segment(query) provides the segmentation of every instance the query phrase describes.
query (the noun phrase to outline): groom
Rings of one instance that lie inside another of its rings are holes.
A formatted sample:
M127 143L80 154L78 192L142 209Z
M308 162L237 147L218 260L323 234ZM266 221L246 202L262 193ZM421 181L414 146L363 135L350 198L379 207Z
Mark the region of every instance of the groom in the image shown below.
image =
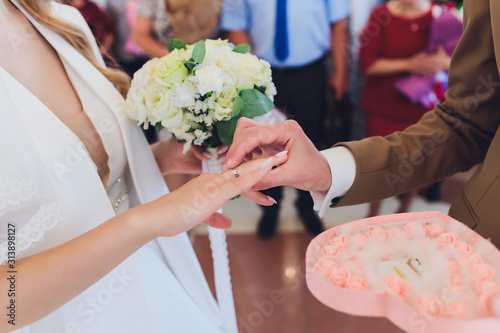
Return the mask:
M451 208L449 214L487 238L491 237L494 244L500 247L500 213L498 208L500 201L500 80L499 72L500 56L500 18L500 1L465 0L464 33L452 59L450 71L449 86L445 101L429 112L415 125L386 137L373 137L360 141L341 143L330 149L319 152L296 123L292 121L270 125L260 125L248 119L241 119L238 124L234 141L226 157L226 165L230 168L236 167L247 153L258 147L269 153L288 150L288 161L274 170L259 184L260 189L288 184L311 193L317 210L322 214L330 206L350 205L373 201L392 196L438 181L459 172L469 170L473 165L482 164Z

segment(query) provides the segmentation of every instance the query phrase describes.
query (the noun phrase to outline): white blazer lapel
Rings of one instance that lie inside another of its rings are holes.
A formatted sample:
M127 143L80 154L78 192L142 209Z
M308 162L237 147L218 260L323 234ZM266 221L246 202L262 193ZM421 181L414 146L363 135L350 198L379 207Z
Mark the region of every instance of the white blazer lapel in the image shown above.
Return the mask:
M79 73L85 73L81 77L103 102L111 108L116 116L121 130L130 170L136 192L140 203L147 203L169 193L147 142L140 128L125 115L126 105L124 99L112 84L89 62L77 51L56 33L44 27L27 13L15 0L11 0L25 15L58 53L62 57ZM163 252L168 263L173 272L199 306L205 310L216 322L220 322L220 312L211 292L195 253L186 234L184 233L174 237L158 239L158 243ZM72 12L64 13L64 19L68 22L68 15ZM90 35L88 40L93 41ZM60 11L57 15L63 15ZM97 59L101 56L96 54ZM65 6L59 5L61 9Z

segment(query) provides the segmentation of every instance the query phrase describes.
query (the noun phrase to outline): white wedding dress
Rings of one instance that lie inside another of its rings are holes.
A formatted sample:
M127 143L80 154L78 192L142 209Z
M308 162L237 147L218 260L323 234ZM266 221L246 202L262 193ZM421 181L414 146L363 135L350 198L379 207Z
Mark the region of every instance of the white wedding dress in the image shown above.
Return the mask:
M109 179L105 188L100 180L95 166L79 138L33 95L13 77L0 67L0 100L2 104L0 121L0 263L6 260L6 235L8 222L17 226L16 242L18 257L28 256L56 246L78 236L132 206L153 200L167 191L148 146L138 128L117 112L123 105L123 100L112 86L81 56L53 32L42 27L25 13L32 22L58 53L89 118L99 133L109 157ZM78 296L48 316L24 328L12 327L23 333L102 332L156 332L161 333L224 332L220 310L211 293L187 236L183 234L175 237L155 240L136 252L110 273ZM81 16L68 7L54 3L55 14L80 26L89 37L88 27L82 27ZM18 272L18 278L22 279L22 272Z

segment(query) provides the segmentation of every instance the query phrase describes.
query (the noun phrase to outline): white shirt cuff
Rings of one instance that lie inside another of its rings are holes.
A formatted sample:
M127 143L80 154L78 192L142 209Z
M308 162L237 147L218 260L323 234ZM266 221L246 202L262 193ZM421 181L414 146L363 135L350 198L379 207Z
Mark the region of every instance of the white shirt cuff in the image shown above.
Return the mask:
M319 216L323 217L333 198L344 196L351 187L355 179L356 167L356 163L353 155L348 148L340 146L340 147L331 148L320 152L327 160L330 167L332 178L332 183L328 192L324 191L311 191L310 193L314 202L314 209L319 212Z

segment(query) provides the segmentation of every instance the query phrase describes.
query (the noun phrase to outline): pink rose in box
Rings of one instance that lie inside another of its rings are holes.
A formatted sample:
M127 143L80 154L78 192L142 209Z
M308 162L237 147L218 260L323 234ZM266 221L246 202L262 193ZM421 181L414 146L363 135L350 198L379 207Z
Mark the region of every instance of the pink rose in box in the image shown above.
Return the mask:
M404 280L399 276L395 274L384 279L384 282L386 286L389 290L402 297L406 297L411 290L411 288L405 280Z
M343 235L339 235L334 237L333 237L331 241L330 240L329 245L340 248L345 248L348 246L349 240L349 236Z
M393 227L389 227L386 229L386 233L389 240L396 241L403 240L406 236L404 231L402 228L395 226L391 226Z
M459 255L466 257L472 254L473 253L473 249L471 245L464 241L458 240L454 245L455 249Z
M367 232L368 239L383 242L385 241L387 236L385 230L381 227L377 227L373 228L369 228L371 229Z
M457 236L456 234L452 232L447 232L449 233L444 233L440 235L437 239L439 243L444 244L452 244L456 242L457 240Z
M423 294L416 297L414 301L415 307L420 313L424 314L428 314L434 316L438 316L442 314L443 310L443 302L438 299L432 295L428 294Z
M450 261L448 264L448 277L451 285L455 287L462 287L464 282L464 278L460 267L457 263L456 261Z
M455 271L451 273L450 274L450 281L453 287L461 287L464 285L465 279L461 271Z
M357 291L364 290L369 290L368 283L364 277L359 275L351 275L348 279L345 285L346 288L353 290L359 290Z
M422 224L417 222L412 222L414 223L408 223L404 226L404 230L407 235L412 238L421 238L426 232L426 230Z
M365 235L361 233L356 233L350 237L349 245L351 249L356 249L356 250L364 248L368 239L368 236Z
M431 224L426 224L426 226L425 227L429 235L429 236L434 238L439 236L446 231L443 225L438 223L433 223Z
M332 246L325 246L323 249L323 254L325 258L333 258L337 257L340 253L341 251L338 247Z
M476 285L476 290L477 290L479 294L492 293L500 292L500 285L496 282L489 280L480 280Z
M478 255L475 253L473 253L468 256L467 257L466 259L470 265L473 265L478 264L482 262L482 258Z
M447 306L447 311L448 317L453 318L462 319L467 318L470 316L472 311L470 307L471 306L464 302L457 302L451 304Z
M332 260L327 258L322 258L324 259L320 259L316 264L315 268L322 272L327 273L334 267L336 267L336 263Z
M494 268L490 265L486 263L479 263L472 266L472 273L480 279L482 280L486 280L493 279L496 277L496 273Z
M335 285L340 286L344 286L351 274L351 272L345 268L341 268L333 267L328 274L328 276L331 282Z

